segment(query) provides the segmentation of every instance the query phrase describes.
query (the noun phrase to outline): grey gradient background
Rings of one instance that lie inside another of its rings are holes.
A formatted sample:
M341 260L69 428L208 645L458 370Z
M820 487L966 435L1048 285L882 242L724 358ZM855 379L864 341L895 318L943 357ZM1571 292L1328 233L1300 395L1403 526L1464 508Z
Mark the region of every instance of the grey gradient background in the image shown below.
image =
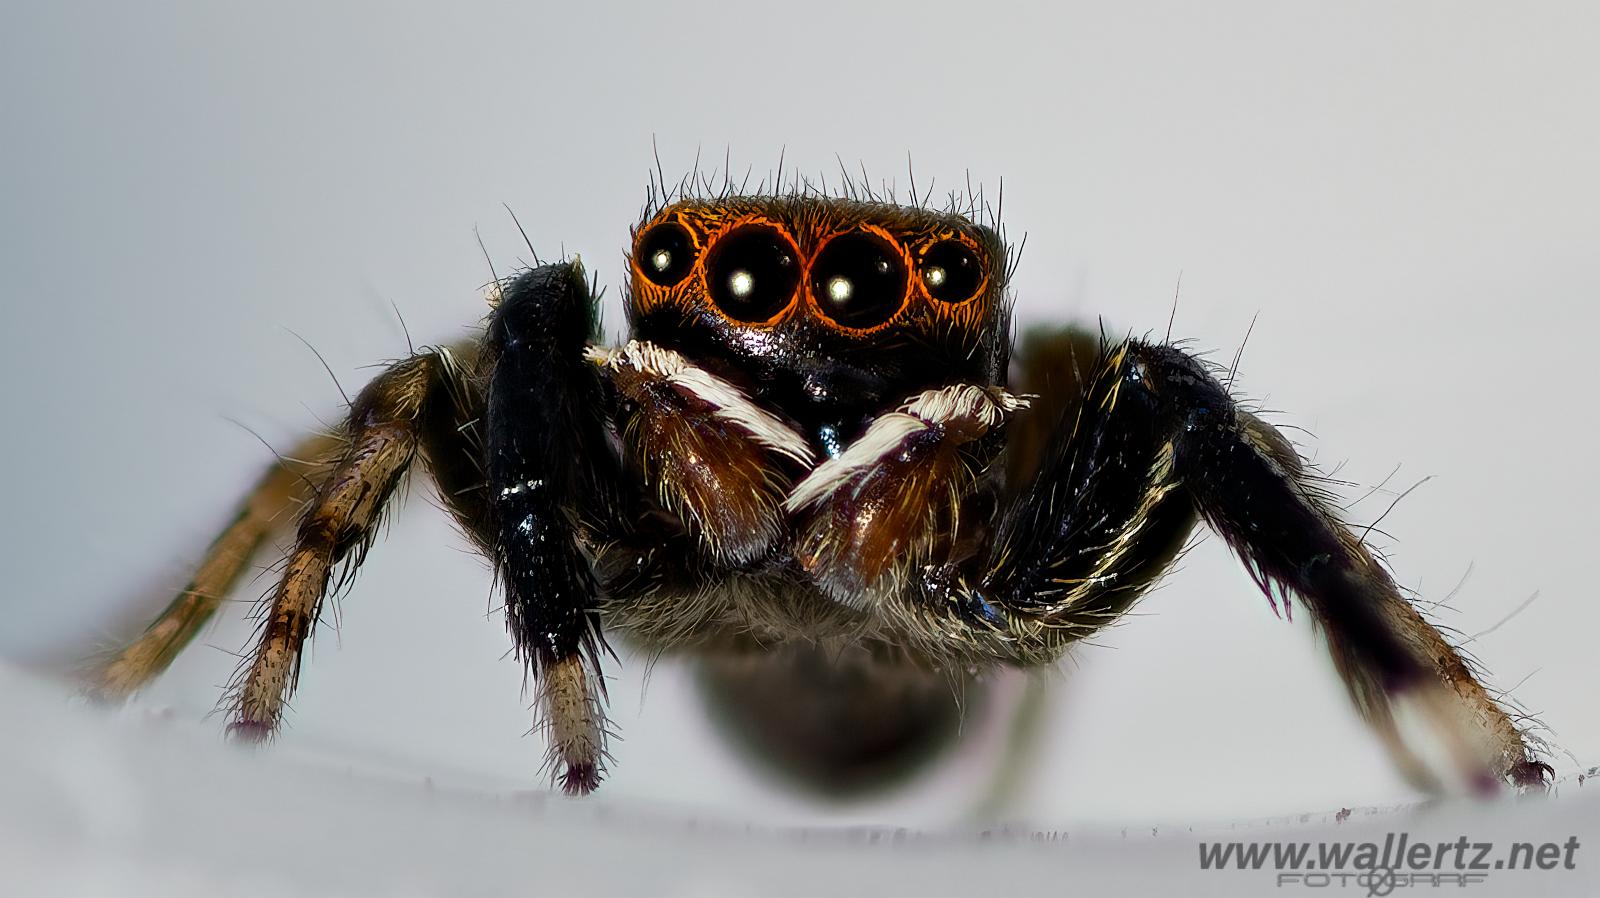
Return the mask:
M1174 332L1228 359L1256 318L1237 384L1298 428L1317 461L1366 488L1401 470L1351 516L1369 522L1405 487L1432 476L1382 521L1399 579L1434 600L1472 572L1439 620L1468 635L1489 629L1537 590L1541 598L1470 648L1585 767L1600 755L1596 708L1592 339L1600 264L1600 76L1593 5L1441 2L590 4L120 4L11 3L0 10L0 380L5 414L0 658L52 666L132 627L163 604L269 454L233 417L279 448L340 399L301 334L351 389L406 347L391 302L419 341L454 339L485 312L477 289L490 278L474 228L502 272L527 255L501 203L514 207L541 252L580 251L609 292L614 327L621 257L657 145L669 176L731 156L736 169L835 172L835 156L903 186L908 152L921 184L1004 183L1007 226L1029 240L1015 284L1022 323L1103 318L1111 331L1164 332L1181 272ZM1284 813L1411 798L1351 711L1305 621L1279 622L1217 540L1206 539L1128 621L1077 652L1052 679L1044 761L1014 814L1036 820L1139 821ZM282 751L315 751L451 781L530 786L540 757L484 567L418 489L312 649ZM623 740L607 794L779 819L833 819L755 779L709 733L680 670L628 660L610 691ZM209 712L248 633L235 606L144 702L190 720ZM850 819L939 820L949 807L914 803L850 811Z

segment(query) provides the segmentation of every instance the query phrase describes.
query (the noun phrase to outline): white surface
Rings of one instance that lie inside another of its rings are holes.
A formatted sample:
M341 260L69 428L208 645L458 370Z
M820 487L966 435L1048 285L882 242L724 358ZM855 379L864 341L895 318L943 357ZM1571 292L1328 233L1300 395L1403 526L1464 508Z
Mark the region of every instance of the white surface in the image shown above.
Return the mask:
M1012 894L1021 889L1070 892L1211 895L1283 895L1275 870L1200 869L1201 842L1340 841L1383 843L1389 833L1407 832L1410 841L1454 841L1462 835L1504 852L1512 841L1562 844L1576 836L1575 868L1494 871L1470 887L1473 896L1585 895L1596 884L1592 855L1600 830L1597 787L1566 784L1558 798L1387 810L1355 809L1342 824L1327 814L1255 822L1195 821L1183 826L1077 826L1068 830L855 828L797 829L602 797L573 801L499 782L471 788L385 773L359 752L335 759L286 750L268 758L218 749L214 737L190 722L73 712L63 693L0 666L0 714L29 721L35 739L0 741L0 893L35 898L117 896L455 896L492 894L706 896L857 894Z
M339 396L291 328L320 350L349 390L405 346L391 300L419 341L452 339L484 312L477 288L490 279L473 227L502 272L526 254L501 202L514 207L541 251L576 250L614 291L656 141L669 176L730 150L735 168L835 171L835 155L904 186L908 150L922 185L1005 180L1006 222L1029 240L1016 282L1023 322L1104 316L1108 330L1163 333L1181 272L1175 332L1229 359L1256 315L1238 386L1312 433L1316 458L1351 481L1400 489L1434 475L1383 520L1400 579L1435 600L1473 569L1441 620L1467 635L1489 629L1537 589L1542 598L1471 648L1588 765L1600 754L1595 652L1592 344L1600 279L1600 125L1593 6L1438 2L1005 5L853 2L770 8L702 4L250 7L9 4L0 14L0 115L7 124L0 188L0 368L7 429L0 451L6 584L0 654L29 663L78 656L98 638L125 634L164 602L269 454L231 416L281 448ZM1210 539L1129 619L1068 661L1054 687L1047 757L1015 814L1053 824L1233 818L1402 801L1412 797L1351 711L1305 624L1276 621L1237 565ZM282 751L319 750L533 786L539 757L483 565L416 494L309 657ZM610 692L623 737L606 799L669 802L765 820L838 819L759 783L710 736L680 671L631 660ZM206 635L149 697L184 722L209 712L248 632L236 610ZM844 815L912 824L949 818L949 800ZM1363 523L1382 513L1391 496L1376 494L1352 514Z

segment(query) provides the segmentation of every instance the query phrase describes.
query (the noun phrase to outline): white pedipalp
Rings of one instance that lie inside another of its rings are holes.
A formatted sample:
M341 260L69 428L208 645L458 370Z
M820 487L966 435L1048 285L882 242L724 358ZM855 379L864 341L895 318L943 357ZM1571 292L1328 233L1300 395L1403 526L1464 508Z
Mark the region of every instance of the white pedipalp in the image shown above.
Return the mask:
M584 356L595 364L615 370L626 366L676 387L711 407L713 416L737 426L766 448L809 466L814 460L813 451L803 436L775 416L758 405L739 387L716 375L687 361L681 354L646 341L636 340L614 349L589 347Z
M837 456L828 459L818 466L794 488L784 502L785 508L791 512L822 500L866 470L871 469L898 450L907 437L928 429L928 422L918 417L902 412L894 412L875 419L864 434Z
M1014 395L1001 388L963 384L923 392L901 405L899 409L875 419L864 434L837 456L824 461L793 489L784 504L790 512L820 502L864 472L876 467L899 451L906 440L915 434L963 420L978 424L986 431L1000 425L1008 415L1029 405L1027 398Z

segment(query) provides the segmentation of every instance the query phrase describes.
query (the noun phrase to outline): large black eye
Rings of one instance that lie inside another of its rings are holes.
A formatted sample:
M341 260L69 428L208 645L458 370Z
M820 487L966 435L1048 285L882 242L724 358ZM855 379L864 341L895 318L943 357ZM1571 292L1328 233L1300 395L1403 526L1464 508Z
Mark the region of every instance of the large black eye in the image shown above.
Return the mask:
M853 232L833 238L820 252L811 267L812 294L823 314L840 325L852 328L868 328L884 323L893 317L904 304L906 289L905 269L900 251L885 239L869 232Z
M707 289L714 303L727 316L740 322L759 323L767 321L790 304L800 278L800 267L793 244L777 229L762 225L745 225L729 231L711 249L706 266Z
M956 240L947 240L936 244L927 250L921 261L921 276L930 295L935 299L949 303L960 303L974 297L982 286L985 275L981 262L976 254L970 247Z
M691 236L681 224L669 221L658 225L648 231L638 242L637 265L647 279L658 286L670 287L678 283L691 270L694 259L694 248Z

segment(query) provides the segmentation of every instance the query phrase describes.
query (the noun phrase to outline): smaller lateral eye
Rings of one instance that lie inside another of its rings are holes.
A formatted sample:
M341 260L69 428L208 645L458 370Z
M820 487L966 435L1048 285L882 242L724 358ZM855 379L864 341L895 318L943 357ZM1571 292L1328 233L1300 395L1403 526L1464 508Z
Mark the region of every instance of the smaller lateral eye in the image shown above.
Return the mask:
M933 299L948 303L960 303L973 298L982 286L985 276L982 263L976 253L964 243L956 240L945 240L935 244L924 253L920 266L922 281Z
M656 225L643 235L638 242L636 263L639 269L651 283L664 287L674 286L686 276L693 266L695 254L693 240L685 227L673 220Z

